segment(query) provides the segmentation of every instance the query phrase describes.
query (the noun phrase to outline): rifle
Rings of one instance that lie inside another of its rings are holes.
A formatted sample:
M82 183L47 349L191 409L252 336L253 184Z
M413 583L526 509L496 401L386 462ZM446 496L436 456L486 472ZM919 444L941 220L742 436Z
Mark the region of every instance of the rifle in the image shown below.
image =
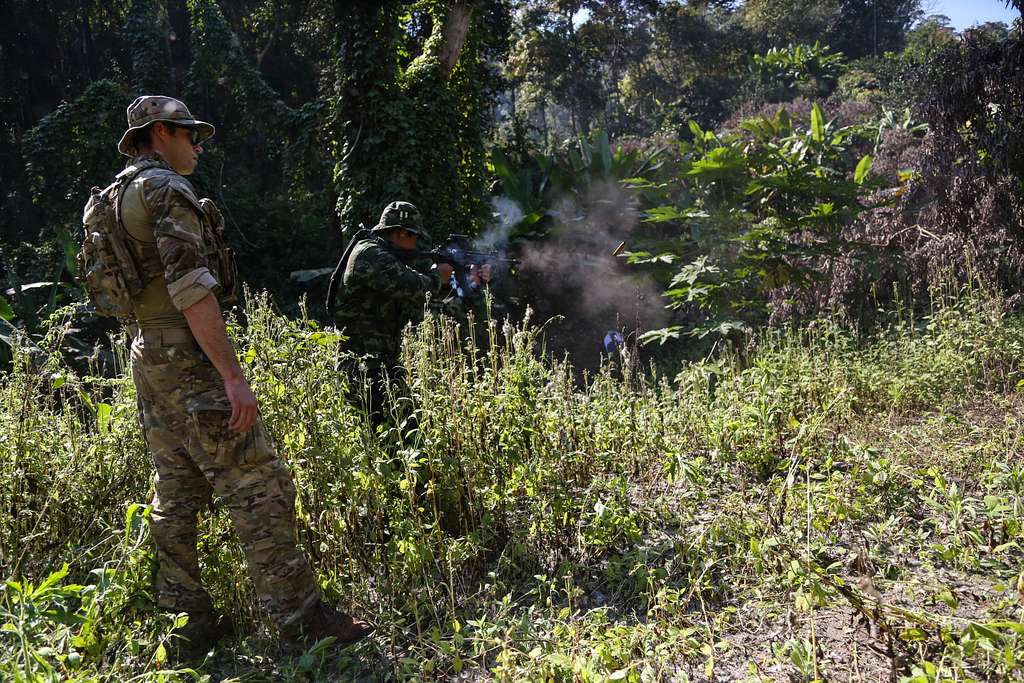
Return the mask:
M519 260L505 257L498 251L477 251L472 249L472 239L466 235L454 234L449 236L444 245L434 250L428 251L415 250L395 252L400 258L412 260L419 259L428 259L435 263L446 263L452 267L458 286L464 291L469 291L467 277L467 270L470 265L481 267L486 264L510 269L514 269L521 264Z
M442 247L431 251L409 250L394 250L394 255L405 261L421 259L428 259L435 263L446 263L452 266L458 286L464 292L468 291L467 269L471 265L482 266L486 264L512 269L521 264L519 260L502 257L498 251L483 252L470 249L472 241L467 235L451 235ZM343 279L348 260L356 243L370 236L371 231L360 225L360 230L351 238L330 279L326 303L327 320L333 320L337 294Z

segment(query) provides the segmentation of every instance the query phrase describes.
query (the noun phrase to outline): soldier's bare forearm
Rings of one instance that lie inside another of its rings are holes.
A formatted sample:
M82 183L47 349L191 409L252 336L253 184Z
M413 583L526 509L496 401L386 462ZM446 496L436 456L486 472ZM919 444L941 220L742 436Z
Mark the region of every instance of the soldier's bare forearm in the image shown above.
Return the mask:
M223 318L217 299L211 294L182 311L197 341L224 381L225 391L232 408L227 427L236 432L243 433L249 430L255 422L258 412L256 399L243 374L232 346L227 336Z
M242 378L242 371L233 348L227 336L223 316L218 302L212 293L182 311L195 338L224 381Z

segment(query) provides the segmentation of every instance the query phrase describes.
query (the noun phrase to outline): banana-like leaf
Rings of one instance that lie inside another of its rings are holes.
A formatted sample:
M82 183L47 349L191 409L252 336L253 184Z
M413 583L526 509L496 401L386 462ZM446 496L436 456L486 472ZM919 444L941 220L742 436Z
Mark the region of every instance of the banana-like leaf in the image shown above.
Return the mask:
M872 165L874 159L869 155L864 155L859 162L855 170L854 180L857 185L863 184Z
M811 116L811 130L814 141L821 143L824 139L824 115L820 106L815 102L812 107Z
M597 144L598 158L600 159L603 173L608 174L612 169L612 157L608 134L602 129L597 136Z

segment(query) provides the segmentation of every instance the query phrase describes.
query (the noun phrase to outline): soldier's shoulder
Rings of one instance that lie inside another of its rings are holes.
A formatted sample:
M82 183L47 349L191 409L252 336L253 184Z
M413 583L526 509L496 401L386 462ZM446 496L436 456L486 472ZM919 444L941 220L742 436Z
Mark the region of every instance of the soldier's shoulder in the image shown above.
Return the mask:
M177 191L186 192L194 195L195 191L190 182L185 178L171 169L156 167L142 169L136 177L145 182L148 187L159 188L167 187Z
M183 197L187 202L198 210L202 210L199 198L190 182L184 177L170 169L158 168L149 168L140 172L137 178L141 180L142 187L149 202L170 202Z
M352 257L370 261L381 260L393 260L394 256L391 250L384 241L377 237L372 236L363 239L356 243L353 249Z

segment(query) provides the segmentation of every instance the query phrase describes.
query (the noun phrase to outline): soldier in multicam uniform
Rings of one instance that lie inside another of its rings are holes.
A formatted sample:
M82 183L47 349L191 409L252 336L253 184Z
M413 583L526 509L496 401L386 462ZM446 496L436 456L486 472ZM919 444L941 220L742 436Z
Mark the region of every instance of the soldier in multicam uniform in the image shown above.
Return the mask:
M216 495L225 502L244 549L259 600L286 636L333 637L344 643L360 639L371 630L368 624L324 605L307 560L295 546L294 482L277 456L258 412L257 403L227 336L218 297L232 297L235 280L233 256L223 243L223 223L212 201L198 199L186 177L195 169L203 142L215 133L212 125L195 119L182 102L163 96L138 97L128 108L128 127L117 148L132 160L121 174L117 202L120 220L130 238L132 256L147 285L131 302L139 329L131 349L132 373L139 400L146 439L157 471L150 526L159 565L156 578L159 607L190 615L180 632L185 656L198 655L229 630L200 583L200 568L197 556L197 515Z
M406 395L403 371L399 363L402 330L410 323L415 324L421 320L427 295L437 293L442 282L447 282L453 272L451 266L444 263L435 265L428 259L410 261L402 257L401 251L415 251L420 238L424 237L420 213L414 205L400 200L386 206L377 225L370 229L369 234L355 243L342 263L336 276L341 278L334 320L347 337L345 348L357 357L347 368L357 384L365 387L366 408L374 424L380 424L387 413L397 409L387 398Z

